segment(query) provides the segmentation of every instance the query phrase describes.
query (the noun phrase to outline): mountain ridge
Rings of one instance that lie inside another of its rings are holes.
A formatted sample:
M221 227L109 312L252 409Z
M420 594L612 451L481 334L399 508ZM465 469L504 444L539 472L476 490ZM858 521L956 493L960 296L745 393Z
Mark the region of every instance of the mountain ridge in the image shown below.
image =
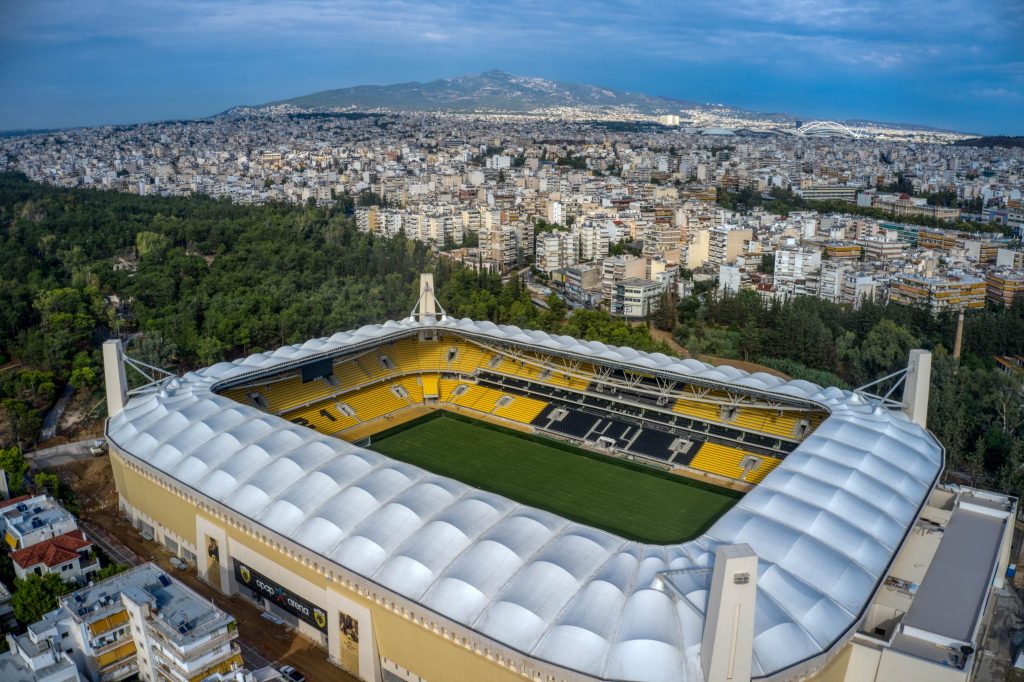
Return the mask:
M519 76L496 69L425 82L411 81L386 85L361 85L326 90L258 105L243 105L229 109L227 113L251 110L265 110L275 107L290 107L305 111L350 110L382 110L398 112L503 113L527 113L559 108L630 109L639 114L653 115L676 114L686 119L686 111L724 112L737 118L788 123L815 118L777 112L759 112L723 104L700 103L696 101L614 89L595 85L557 81L537 77ZM886 123L857 118L846 122L925 131L958 132L912 123Z

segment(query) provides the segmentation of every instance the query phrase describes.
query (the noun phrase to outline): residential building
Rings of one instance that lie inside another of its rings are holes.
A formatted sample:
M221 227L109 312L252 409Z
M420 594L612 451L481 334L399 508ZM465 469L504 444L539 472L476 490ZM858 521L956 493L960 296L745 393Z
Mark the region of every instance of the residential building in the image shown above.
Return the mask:
M742 282L742 268L737 265L720 265L719 270L718 292L723 295L734 294L738 293L741 288Z
M88 680L108 682L136 675L142 680L182 682L205 679L217 673L225 673L243 668L235 619L168 575L156 565L147 563L59 598L59 607L33 626L36 636L58 642Z
M851 270L843 272L842 297L842 302L852 304L854 308L859 308L865 300L875 300L878 296L878 282L868 273Z
M611 315L631 319L642 319L657 309L659 299L664 289L663 285L655 281L639 278L629 278L616 283L615 290L610 309Z
M23 495L0 503L0 528L3 532L5 541L11 550L23 549L45 540L69 533L77 529L77 523L74 517L48 495Z
M1011 306L1019 299L1024 299L1024 272L1018 271L1011 271L989 272L986 277L986 298L989 302L1007 307Z
M788 247L774 252L775 263L774 274L776 282L785 283L792 283L798 280L804 280L813 272L819 269L821 265L821 252L816 249L807 249Z
M602 263L602 292L604 303L610 307L616 290L615 285L625 279L646 277L647 265L645 259L627 255L606 258Z
M825 253L829 259L846 260L854 260L859 258L863 252L863 246L853 243L830 243L825 245Z
M4 583L0 580L0 631L6 631L13 630L16 625L16 621L13 611L12 598L8 589Z
M899 260L904 257L906 246L905 242L877 237L863 237L856 242L862 249L865 260L885 262Z
M536 237L535 245L536 253L536 268L549 273L556 270L572 266L577 263L577 256L579 249L579 231L563 231L557 230L540 233Z
M581 264L573 267L566 268L564 274L564 289L566 301L570 306L592 308L600 304L602 297L601 283L602 277L602 267L597 264Z
M582 261L591 261L603 258L608 255L611 238L611 230L608 225L603 222L586 222L580 229L580 257Z
M949 309L955 310L985 307L986 283L983 279L959 273L951 273L944 276L929 277L913 274L899 274L893 277L889 290L889 298L890 302L908 305L925 305L934 313Z
M85 583L100 571L99 559L93 549L93 544L81 530L75 530L64 534L38 542L30 546L11 552L11 558L16 576L22 580L31 574L41 575L56 574L65 582Z
M5 635L9 651L0 654L0 678L5 682L81 682L82 678L77 667L66 651L62 649L60 641L36 632L30 627L27 632L17 636L10 632Z
M794 190L796 194L806 200L821 201L841 201L852 204L855 204L857 200L857 188L843 185L817 184L807 186L798 188Z
M735 226L722 226L711 229L709 235L709 248L708 263L715 265L732 264L744 249L744 242L751 240L754 232L748 228L742 228Z
M830 260L822 262L818 282L817 298L837 303L842 302L843 298L843 286L845 273L851 270L852 266L847 262L840 260Z
M995 265L999 268L1007 268L1020 271L1024 269L1024 250L1005 248L998 248Z

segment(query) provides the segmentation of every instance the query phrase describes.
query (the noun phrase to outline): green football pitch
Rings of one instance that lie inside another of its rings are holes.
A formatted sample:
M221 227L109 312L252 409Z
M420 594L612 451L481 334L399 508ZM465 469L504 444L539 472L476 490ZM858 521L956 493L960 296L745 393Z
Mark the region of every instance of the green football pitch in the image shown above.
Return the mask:
M571 447L566 444L439 412L395 428L373 437L370 448L386 455L467 484L633 540L660 544L677 543L698 535L738 500L740 494Z

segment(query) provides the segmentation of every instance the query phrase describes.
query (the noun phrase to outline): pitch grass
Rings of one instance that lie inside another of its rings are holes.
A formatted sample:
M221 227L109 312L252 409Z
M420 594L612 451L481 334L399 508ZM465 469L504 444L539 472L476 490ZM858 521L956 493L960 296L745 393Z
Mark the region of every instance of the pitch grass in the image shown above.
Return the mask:
M592 453L550 439L533 436L443 412L438 412L374 436L370 448L398 460L407 462L427 470L594 527L600 528L628 539L657 544L679 543L700 534L737 501L741 494Z

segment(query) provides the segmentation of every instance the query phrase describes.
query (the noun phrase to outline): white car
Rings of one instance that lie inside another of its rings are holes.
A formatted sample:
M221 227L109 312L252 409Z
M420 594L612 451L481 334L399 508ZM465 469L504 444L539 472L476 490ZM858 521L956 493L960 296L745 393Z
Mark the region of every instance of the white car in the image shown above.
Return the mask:
M107 444L104 438L94 440L89 449L90 454L96 456L100 456L106 453L107 449Z
M170 557L169 561L173 567L182 570L186 570L189 568L188 564L184 561L177 557Z
M303 674L290 665L285 665L280 668L279 671L286 679L292 682L305 682L306 679Z

